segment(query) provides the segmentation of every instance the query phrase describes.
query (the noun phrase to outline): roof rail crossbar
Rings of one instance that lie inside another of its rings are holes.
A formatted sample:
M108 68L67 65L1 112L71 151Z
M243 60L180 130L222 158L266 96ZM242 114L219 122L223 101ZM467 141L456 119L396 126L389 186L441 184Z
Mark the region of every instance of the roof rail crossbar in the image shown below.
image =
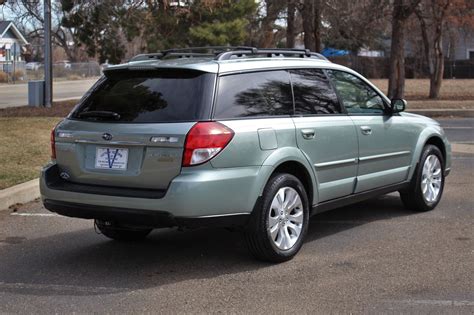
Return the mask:
M214 58L215 56L215 54L207 53L195 53L191 52L187 53L183 52L171 52L164 54L164 56L160 59L165 59L170 58L168 59L177 58L196 58L194 57Z
M233 56L240 57L248 55L262 55L268 57L291 56L297 56L303 58L315 58L328 61L325 57L318 53L311 52L309 49L291 49L287 48L283 49L272 49L274 48L266 49L268 48L258 49L253 47L249 49L234 50L223 52L216 57L216 60L230 60Z
M160 51L155 53L140 54L133 57L128 61L142 61L154 59L162 59L166 57L184 58L199 57L207 57L212 58L217 56L222 53L227 51L244 50L257 51L257 48L253 47L243 46L204 46L198 47L177 48Z
M158 53L140 54L133 57L128 61L142 61L154 59L160 59L164 56L163 53L159 52Z
M184 52L182 53L191 52L204 51L209 54L212 54L217 55L225 51L228 51L244 49L257 49L253 47L243 46L203 46L201 47L194 47L178 48L170 49L162 51L161 52L165 54L165 55L171 53L177 53Z

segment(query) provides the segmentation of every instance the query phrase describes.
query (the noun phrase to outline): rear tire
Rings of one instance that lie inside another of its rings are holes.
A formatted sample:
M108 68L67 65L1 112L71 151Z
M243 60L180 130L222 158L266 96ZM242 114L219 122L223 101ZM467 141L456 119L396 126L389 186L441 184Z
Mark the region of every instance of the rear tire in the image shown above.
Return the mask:
M441 199L444 187L444 183L445 179L444 174L444 158L439 148L433 145L426 145L423 150L420 160L409 186L406 190L400 191L400 197L405 207L410 210L422 212L431 210L435 208Z
M284 173L280 173L272 176L265 187L263 194L252 213L249 224L246 229L245 234L249 250L253 256L260 260L279 263L292 259L302 247L305 236L307 232L309 219L309 204L307 194L304 187L298 178L292 175Z
M137 228L133 228L120 226L115 223L99 220L95 220L95 225L102 234L107 237L114 240L121 241L136 241L141 240L147 237L152 230L153 229Z

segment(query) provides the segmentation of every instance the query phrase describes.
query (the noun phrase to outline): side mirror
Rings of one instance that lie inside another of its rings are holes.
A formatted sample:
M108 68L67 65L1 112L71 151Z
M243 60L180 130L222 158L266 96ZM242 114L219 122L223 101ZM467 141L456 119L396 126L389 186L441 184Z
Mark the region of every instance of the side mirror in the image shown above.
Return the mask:
M397 113L401 112L405 110L407 105L407 101L403 99L392 99L391 102L391 109L392 113Z

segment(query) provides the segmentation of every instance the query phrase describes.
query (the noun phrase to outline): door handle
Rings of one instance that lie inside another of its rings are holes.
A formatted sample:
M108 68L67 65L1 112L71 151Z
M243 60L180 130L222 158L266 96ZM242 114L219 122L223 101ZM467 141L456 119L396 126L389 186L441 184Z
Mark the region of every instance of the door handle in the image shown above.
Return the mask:
M302 129L301 132L304 139L309 140L313 139L315 136L315 130L313 129Z
M371 127L367 126L361 126L360 128L363 135L370 135L372 134L372 130Z

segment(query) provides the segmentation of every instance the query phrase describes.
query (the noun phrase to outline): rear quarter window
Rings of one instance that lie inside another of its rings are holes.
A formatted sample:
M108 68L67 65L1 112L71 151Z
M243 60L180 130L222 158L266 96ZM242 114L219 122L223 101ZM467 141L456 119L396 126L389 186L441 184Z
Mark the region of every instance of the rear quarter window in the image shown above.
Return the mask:
M310 115L333 114L341 114L341 109L338 98L329 81L324 73L321 69L299 69L290 71L293 88L295 104L295 115Z
M191 121L206 120L210 118L210 114L212 102L212 96L216 75L197 71L173 71L111 71L107 74L106 78L91 90L79 106L71 115L73 119L96 120L115 122L131 122L138 123ZM90 115L94 112L110 112L118 114L114 118L103 116L85 115L88 111Z
M214 118L219 119L227 119L253 117L262 117L292 115L293 111L293 106L291 88L289 79L289 75L287 71L264 71L248 73L227 75L219 77L217 99Z

